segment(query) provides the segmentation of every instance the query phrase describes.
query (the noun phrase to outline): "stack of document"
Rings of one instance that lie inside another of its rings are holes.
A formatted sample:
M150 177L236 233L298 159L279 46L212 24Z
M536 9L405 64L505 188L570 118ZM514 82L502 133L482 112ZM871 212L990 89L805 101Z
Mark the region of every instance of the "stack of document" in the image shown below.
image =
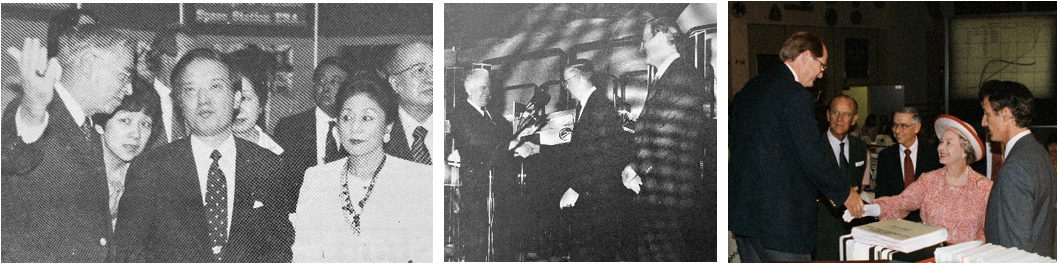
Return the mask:
M853 228L851 234L855 240L862 243L884 247L906 253L911 252L943 242L948 238L948 233L946 229L900 219L892 219L855 227Z
M936 249L934 253L936 262L941 263L1007 263L1011 262L1050 263L1056 263L1056 260L1014 248L1006 248L992 244L985 244L981 241L971 241L963 243Z

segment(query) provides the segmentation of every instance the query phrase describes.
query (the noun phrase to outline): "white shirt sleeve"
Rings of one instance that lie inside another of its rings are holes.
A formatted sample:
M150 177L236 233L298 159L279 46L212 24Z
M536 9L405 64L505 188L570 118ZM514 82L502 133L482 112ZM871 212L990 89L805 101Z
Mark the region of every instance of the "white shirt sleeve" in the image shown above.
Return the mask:
M33 126L22 123L22 119L21 108L17 108L15 116L15 124L17 133L21 138L23 142L28 143L33 143L40 139L44 132L47 127L50 117L49 113L45 111L45 116L44 120L42 124Z

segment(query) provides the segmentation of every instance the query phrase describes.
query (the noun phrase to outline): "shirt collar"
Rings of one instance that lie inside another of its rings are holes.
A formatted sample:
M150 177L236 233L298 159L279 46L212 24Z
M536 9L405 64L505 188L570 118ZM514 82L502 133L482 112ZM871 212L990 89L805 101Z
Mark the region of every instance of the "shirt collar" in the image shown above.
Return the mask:
M1032 132L1028 129L1016 134L1016 135L1007 141L1005 147L1003 158L1003 159L1007 158L1009 153L1014 146L1016 142L1022 138L1023 137L1028 135Z
M849 135L848 135L842 140L840 140L833 135L830 131L826 131L825 135L826 134L830 143L833 145L837 145L840 143L846 143L848 138L849 138Z
M57 82L54 86L56 94L63 102L68 111L75 122L79 127L83 125L87 116L84 110L78 102L74 98L72 95L62 84Z
M221 159L233 159L236 153L236 149L234 135L229 134L225 140L217 147L212 147L195 135L190 135L190 141L193 154L198 162L198 160L203 160L203 158L210 158L211 153L215 150L219 151L222 155Z
M482 115L485 115L482 110L483 107L479 106L474 103L469 99L468 98L467 102L470 106ZM405 114L403 111L402 114Z
M315 117L317 121L332 121L335 119L329 115L320 108L318 107L314 107L315 113Z
M899 144L900 149L900 153L904 153L904 150L908 148L911 152L911 154L916 154L918 149L919 143L919 137L918 137L914 139L914 143L909 147L906 147L900 143Z
M432 125L432 120L433 114L427 117L423 123L420 123L407 112L403 108L399 108L399 118L402 124L405 129L413 129L418 126L422 126L429 130L431 129L429 125ZM406 130L406 132L412 132L407 130Z
M171 88L167 86L160 80L156 78L154 81L154 87L159 94L161 96L165 95L168 96L172 92Z
M580 103L582 108L584 109L587 104L588 100L588 98L598 89L594 86L588 90L584 92L584 95L581 95L581 99L579 99L579 103Z
M680 55L679 53L674 53L665 59L659 67L656 75L656 79L662 76L668 68L672 63L674 61L681 56Z
M799 77L795 70L787 63L784 63L785 66L790 70L793 75L796 82L800 82L799 79Z

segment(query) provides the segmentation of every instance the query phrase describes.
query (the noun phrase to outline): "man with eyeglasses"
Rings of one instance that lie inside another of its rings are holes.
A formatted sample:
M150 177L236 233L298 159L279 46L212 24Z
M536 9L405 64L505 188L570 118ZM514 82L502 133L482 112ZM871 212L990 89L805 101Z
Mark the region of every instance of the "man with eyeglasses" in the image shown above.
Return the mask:
M847 207L856 218L863 214L863 204L858 194L851 190L848 175L841 174L835 161L822 152L820 136L813 113L813 97L806 87L811 87L816 79L822 77L828 58L828 52L823 42L816 36L807 32L797 32L785 40L779 53L782 63L771 71L752 78L734 97L730 116L729 211L729 225L736 241L742 262L781 261L809 261L815 245L814 228L814 200L819 192L824 194L828 208Z
M112 233L109 191L100 137L94 129L90 116L99 113L111 113L120 103L124 96L131 94L130 77L133 66L133 43L113 29L99 24L88 24L60 33L58 38L59 50L55 57L49 59L40 39L27 38L21 50L9 47L8 52L17 61L22 80L23 95L4 110L2 132L3 166L2 179L2 262L103 262Z
M869 155L866 144L861 139L849 136L851 128L858 119L858 105L855 99L847 95L838 95L831 100L829 109L827 113L828 129L821 137L822 149L832 158L833 165L840 171L844 181L849 182L851 192L859 194L863 179L868 181L869 173L868 162ZM837 241L839 237L850 233L852 224L844 222L842 218L844 208L834 208L828 204L823 194L818 193L818 200L814 207L816 211L816 245L812 255L812 260L825 261L839 261L839 246Z
M380 72L399 97L399 118L391 132L391 140L383 146L387 154L407 160L430 165L433 152L429 149L433 142L432 120L433 104L433 58L431 45L424 43L417 42L408 44L403 44L394 49Z
M891 127L898 145L893 145L880 151L878 157L875 197L894 196L899 194L922 174L942 167L936 147L919 141L918 134L921 128L921 118L917 109L910 107L904 107L893 113ZM913 211L904 219L917 222L921 221L919 211Z

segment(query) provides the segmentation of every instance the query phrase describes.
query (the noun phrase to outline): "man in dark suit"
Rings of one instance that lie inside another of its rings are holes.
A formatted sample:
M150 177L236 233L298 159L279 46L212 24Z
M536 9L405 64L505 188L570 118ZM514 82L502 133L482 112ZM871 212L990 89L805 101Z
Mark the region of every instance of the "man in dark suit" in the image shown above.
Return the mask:
M387 154L407 160L430 165L432 156L433 130L433 85L433 55L431 45L417 42L399 45L388 58L387 62L380 71L390 86L399 95L399 118L394 125L391 135L390 141L385 144L384 148Z
M607 90L597 89L592 83L593 67L590 61L583 61L566 68L564 72L565 87L580 104L580 108L565 158L561 161L568 163L564 174L568 181L568 187L559 201L560 208L571 208L575 211L572 223L573 248L571 261L630 261L626 257L635 254L636 246L629 243L632 224L628 220L635 193L622 187L621 171L633 159L632 136L622 128L623 120L607 96Z
M650 250L639 259L646 261L703 261L715 259L715 241L711 234L716 234L712 199L713 191L706 191L707 178L715 177L703 175L700 165L704 160L704 149L707 114L703 109L708 97L704 92L707 85L700 71L696 70L688 60L678 53L683 50L685 36L672 18L661 17L650 20L645 24L642 36L642 44L647 63L657 69L647 95L643 109L637 119L634 130L634 146L636 157L623 171L623 184L639 194L635 199L644 217L641 239Z
M866 144L860 139L853 137L849 137L850 129L858 119L858 104L853 98L847 95L839 95L831 100L829 109L827 113L828 129L821 137L822 150L840 172L852 192L859 193L863 180L867 180L869 175L868 160L869 156ZM852 224L845 223L842 218L844 208L831 206L823 193L818 193L818 200L814 206L816 214L816 245L812 255L812 260L829 261L838 261L840 252L838 242L839 237L850 233ZM863 223L866 221L859 220L854 223ZM868 218L861 218L865 220L872 220Z
M335 104L335 98L339 89L348 76L344 66L338 57L327 57L319 63L313 75L313 94L315 106L305 111L281 119L277 124L274 130L275 141L284 149L283 157L291 174L286 194L293 201L289 203L290 211L294 211L304 172L307 168L340 159L348 155L339 145L337 138L334 133L336 112Z
M190 136L147 152L133 161L127 175L125 192L120 202L111 260L119 262L290 262L293 230L287 216L288 212L277 194L283 164L281 158L256 144L234 137L232 130L232 121L241 99L239 77L233 73L232 65L221 53L206 48L189 51L174 67L174 81L179 108L187 115Z
M824 43L818 37L806 32L798 32L787 38L778 54L783 63L768 72L752 78L735 96L732 104L730 125L729 202L729 226L735 236L741 260L751 262L774 261L805 261L810 259L815 240L813 232L814 210L814 199L818 191L826 195L828 207L837 208L840 203L852 212L853 217L861 217L863 205L858 194L851 191L848 177L841 174L822 150L814 116L812 95L804 88L813 86L814 80L823 76L828 56Z
M1034 113L1033 106L1034 97L1025 86L1017 82L992 80L985 83L980 90L981 103L984 113L982 125L988 129L991 141L1000 142L1005 146L1002 166L994 180L987 205L984 229L987 242L1006 247L1014 247L1026 251L1053 258L1057 257L1056 241L1057 207L1057 173L1050 163L1049 154L1029 130Z
M79 30L65 32L59 36L60 49L55 58L48 59L39 39L27 39L21 51L12 53L19 63L24 94L4 111L2 133L2 226L2 262L103 262L112 233L108 186L100 138L88 116L98 113L110 113L118 106L124 96L131 93L129 78L133 66L132 43L113 29L97 25L79 25Z
M493 170L494 182L494 194L503 194L497 192L513 185L510 178L501 178L509 175L508 169L512 155L508 150L508 145L511 138L512 125L505 119L489 111L487 107L490 97L490 84L488 71L484 69L473 69L465 78L464 87L468 95L467 101L459 102L449 118L451 125L455 148L460 155L460 216L461 240L466 261L486 261L488 224L487 209L487 199L489 195L490 171Z
M892 128L898 144L883 149L878 156L875 197L894 196L899 194L922 174L941 168L937 150L935 146L919 141L918 134L921 128L921 118L917 110L912 107L904 107L894 113ZM905 220L920 222L919 210L910 213Z
M160 120L157 120L162 133L156 141L157 147L187 136L183 121L185 120L174 108L173 104L172 91L173 86L170 82L171 74L175 63L185 54L194 47L195 43L194 35L182 25L174 24L163 28L154 36L150 44L150 49L146 53L144 57L146 69L138 70L148 76L152 83L148 86L159 96L160 102L159 106L161 111L159 115Z

